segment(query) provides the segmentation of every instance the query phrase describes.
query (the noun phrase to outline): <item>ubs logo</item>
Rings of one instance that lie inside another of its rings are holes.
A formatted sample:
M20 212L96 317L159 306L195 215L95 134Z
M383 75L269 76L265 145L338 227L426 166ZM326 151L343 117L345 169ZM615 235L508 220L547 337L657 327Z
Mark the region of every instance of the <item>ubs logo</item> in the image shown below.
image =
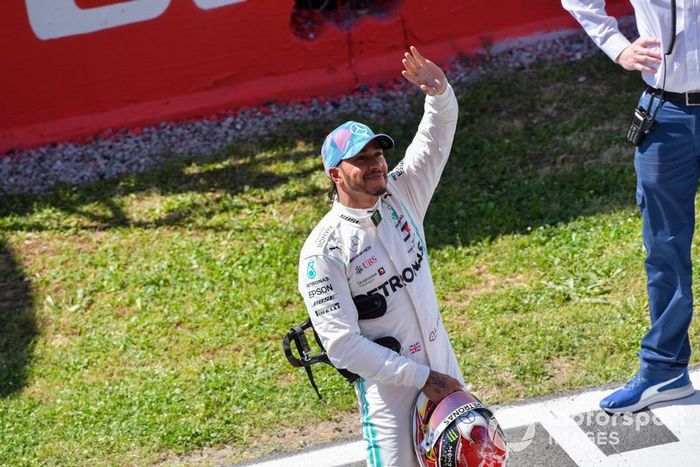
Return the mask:
M359 275L371 266L377 263L378 260L377 260L376 256L371 256L371 257L367 259L360 264L355 267L355 272Z
M377 262L377 260L376 256L373 256L361 263L361 266L366 269Z

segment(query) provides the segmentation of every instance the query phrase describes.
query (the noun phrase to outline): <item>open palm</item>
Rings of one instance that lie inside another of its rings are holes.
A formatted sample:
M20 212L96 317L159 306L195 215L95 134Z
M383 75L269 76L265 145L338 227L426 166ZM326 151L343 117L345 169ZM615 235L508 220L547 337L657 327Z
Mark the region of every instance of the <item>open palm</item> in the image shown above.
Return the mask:
M403 77L418 87L424 92L431 96L442 94L446 90L447 81L444 73L438 66L429 60L423 57L415 47L411 45L410 52L405 53L402 62L405 69L402 72Z

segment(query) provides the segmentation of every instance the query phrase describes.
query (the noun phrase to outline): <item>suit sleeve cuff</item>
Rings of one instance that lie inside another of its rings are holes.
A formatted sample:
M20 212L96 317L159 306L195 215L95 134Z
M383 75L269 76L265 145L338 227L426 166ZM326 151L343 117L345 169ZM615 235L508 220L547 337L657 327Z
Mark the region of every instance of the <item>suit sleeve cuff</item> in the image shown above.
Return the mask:
M419 364L416 372L416 376L417 388L422 389L425 385L430 373L430 368L427 366Z
M437 108L443 107L454 98L454 92L451 86L448 81L445 91L441 94L434 96L426 95L426 103L431 106Z
M618 32L609 38L605 43L601 45L601 49L607 54L610 59L617 63L617 60L622 51L630 45L630 41L621 33Z

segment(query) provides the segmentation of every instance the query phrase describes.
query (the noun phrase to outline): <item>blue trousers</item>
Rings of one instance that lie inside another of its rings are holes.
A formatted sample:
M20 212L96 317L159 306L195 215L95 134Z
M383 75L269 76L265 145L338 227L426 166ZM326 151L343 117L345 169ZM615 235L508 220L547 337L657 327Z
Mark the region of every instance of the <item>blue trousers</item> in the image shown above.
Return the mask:
M695 217L694 202L700 174L700 107L687 106L666 101L662 104L652 129L635 153L635 167L637 178L636 199L641 211L643 226L643 239L647 254L645 263L651 323L651 327L642 340L639 355L641 376L652 379L668 379L686 371L691 352L688 334L693 308L691 247ZM645 109L651 97L646 92L639 100Z

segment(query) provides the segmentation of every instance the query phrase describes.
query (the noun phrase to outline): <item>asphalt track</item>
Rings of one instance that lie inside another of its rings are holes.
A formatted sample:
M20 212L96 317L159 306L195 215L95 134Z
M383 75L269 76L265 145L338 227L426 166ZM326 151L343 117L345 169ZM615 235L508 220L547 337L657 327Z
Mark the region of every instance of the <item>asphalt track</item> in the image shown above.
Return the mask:
M633 414L610 416L598 408L598 401L617 386L544 399L540 398L511 405L493 407L497 419L504 430L511 450L509 467L546 467L631 466L700 467L700 391L696 390L692 396L676 401L654 404L649 409ZM268 467L296 466L309 467L357 467L365 465L365 448L361 438L301 451L289 455L266 458L233 466ZM700 369L695 369L689 373L694 387L700 390Z

